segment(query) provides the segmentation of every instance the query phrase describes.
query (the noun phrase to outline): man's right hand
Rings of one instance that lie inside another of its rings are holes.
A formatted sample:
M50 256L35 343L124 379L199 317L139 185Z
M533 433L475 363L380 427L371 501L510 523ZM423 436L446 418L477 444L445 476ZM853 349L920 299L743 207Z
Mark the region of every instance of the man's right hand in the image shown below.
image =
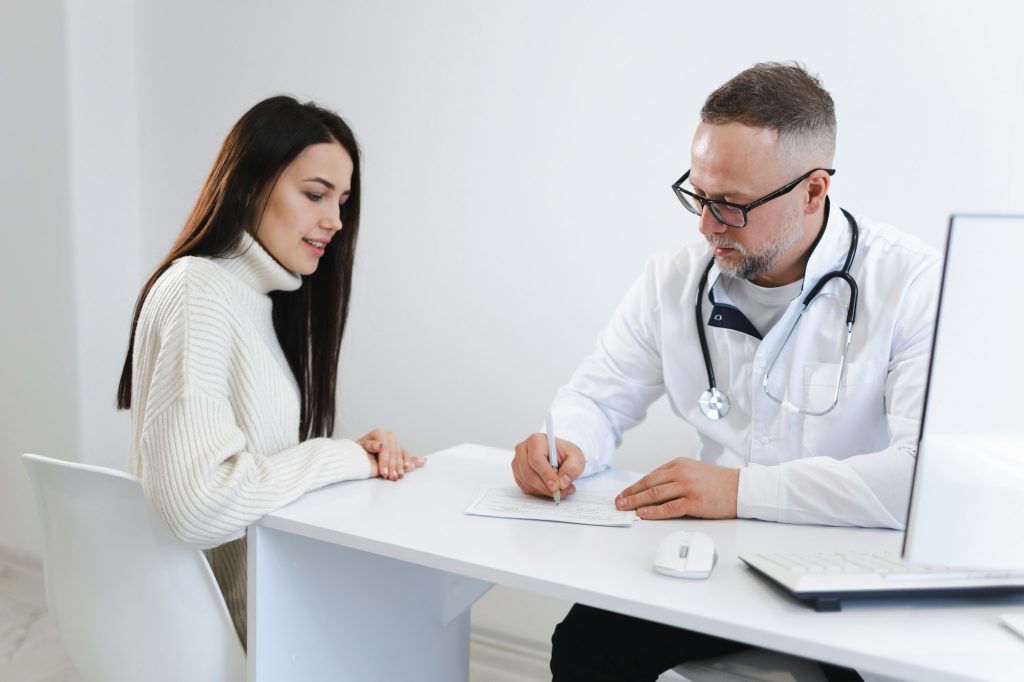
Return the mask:
M515 447L515 453L512 463L512 470L517 485L526 493L538 496L551 497L556 489L560 489L563 496L570 495L576 491L573 482L582 474L585 464L584 456L578 447L571 442L556 438L556 449L558 454L559 468L557 475L550 465L547 438L544 433L535 433Z

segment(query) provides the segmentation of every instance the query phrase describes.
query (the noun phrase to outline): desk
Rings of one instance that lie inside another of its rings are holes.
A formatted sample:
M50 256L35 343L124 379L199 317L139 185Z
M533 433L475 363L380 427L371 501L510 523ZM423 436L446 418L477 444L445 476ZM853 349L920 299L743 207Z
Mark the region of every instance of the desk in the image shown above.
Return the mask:
M464 444L430 456L426 466L397 484L379 480L343 483L319 490L268 516L249 530L249 680L259 682L286 680L466 680L468 673L469 606L495 583L721 636L784 652L910 680L1019 679L1024 666L1024 641L999 624L1000 614L1024 611L1024 596L858 602L844 603L842 613L819 613L785 595L754 574L737 559L738 552L830 550L898 550L902 534L891 531L784 525L745 520L715 521L692 520L639 521L631 528L609 528L468 516L462 513L484 486L512 485L509 451ZM667 533L684 528L701 530L715 538L719 559L711 577L703 581L678 580L653 573L651 564L658 541ZM600 476L582 485L601 486Z

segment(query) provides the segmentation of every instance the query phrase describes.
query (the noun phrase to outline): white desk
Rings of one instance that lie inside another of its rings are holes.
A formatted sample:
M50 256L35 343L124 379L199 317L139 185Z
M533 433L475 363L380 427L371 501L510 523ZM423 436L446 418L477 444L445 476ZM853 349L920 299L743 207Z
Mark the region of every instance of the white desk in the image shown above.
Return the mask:
M494 582L790 653L910 680L1019 679L1024 666L1024 641L999 623L1000 614L1024 611L1024 596L953 599L846 602L839 613L819 613L779 592L738 561L737 553L769 550L898 549L902 535L891 531L795 526L748 521L639 521L631 528L610 528L467 516L462 513L483 486L512 484L509 452L467 444L429 456L426 467L396 484L378 480L340 484L315 492L267 517L249 531L249 677L250 681L423 679L447 682L468 678L468 609ZM650 570L654 552L661 536L682 528L698 528L715 538L719 561L709 580L689 581L667 578Z

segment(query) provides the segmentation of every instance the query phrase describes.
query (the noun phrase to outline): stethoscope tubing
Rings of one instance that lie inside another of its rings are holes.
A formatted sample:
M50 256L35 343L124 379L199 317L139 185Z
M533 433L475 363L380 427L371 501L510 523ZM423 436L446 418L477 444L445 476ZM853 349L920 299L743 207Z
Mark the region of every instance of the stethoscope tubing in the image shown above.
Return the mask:
M859 294L859 289L856 281L850 273L857 251L859 239L859 228L855 219L846 209L840 208L851 228L850 244L844 264L840 270L830 271L820 278L803 299L803 307L797 320L791 328L779 352L765 376L764 381L766 394L768 377L782 353L782 348L786 345L807 308L828 282L834 279L841 279L848 285L850 296L846 319L847 335L843 353L840 380L832 406L823 412L808 412L813 416L819 416L828 412L837 404L841 382L845 374L847 354L855 320ZM710 272L716 260L712 256L699 281L695 304L696 325L701 349L708 380L708 389L703 393L699 402L702 412L711 419L720 419L728 413L729 405L728 398L718 389L704 327L703 310L703 299ZM794 413L800 410L785 401L780 401L769 393L769 397L778 402ZM709 409L708 404L712 396L719 402L716 407Z

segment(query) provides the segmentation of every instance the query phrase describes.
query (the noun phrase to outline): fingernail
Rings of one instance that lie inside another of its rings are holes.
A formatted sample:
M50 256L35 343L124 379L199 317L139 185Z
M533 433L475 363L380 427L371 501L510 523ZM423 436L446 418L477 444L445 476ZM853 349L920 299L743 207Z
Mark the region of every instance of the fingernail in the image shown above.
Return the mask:
M614 501L617 507L621 507L625 506L625 500L622 498L618 498Z
M556 482L552 479L548 479L546 483L547 483L548 490L553 491L558 487Z
M382 476L386 477L388 474L389 473L387 468L382 468L381 471Z
M566 475L564 475L560 478L563 489L564 488L569 486L571 482L570 478Z

